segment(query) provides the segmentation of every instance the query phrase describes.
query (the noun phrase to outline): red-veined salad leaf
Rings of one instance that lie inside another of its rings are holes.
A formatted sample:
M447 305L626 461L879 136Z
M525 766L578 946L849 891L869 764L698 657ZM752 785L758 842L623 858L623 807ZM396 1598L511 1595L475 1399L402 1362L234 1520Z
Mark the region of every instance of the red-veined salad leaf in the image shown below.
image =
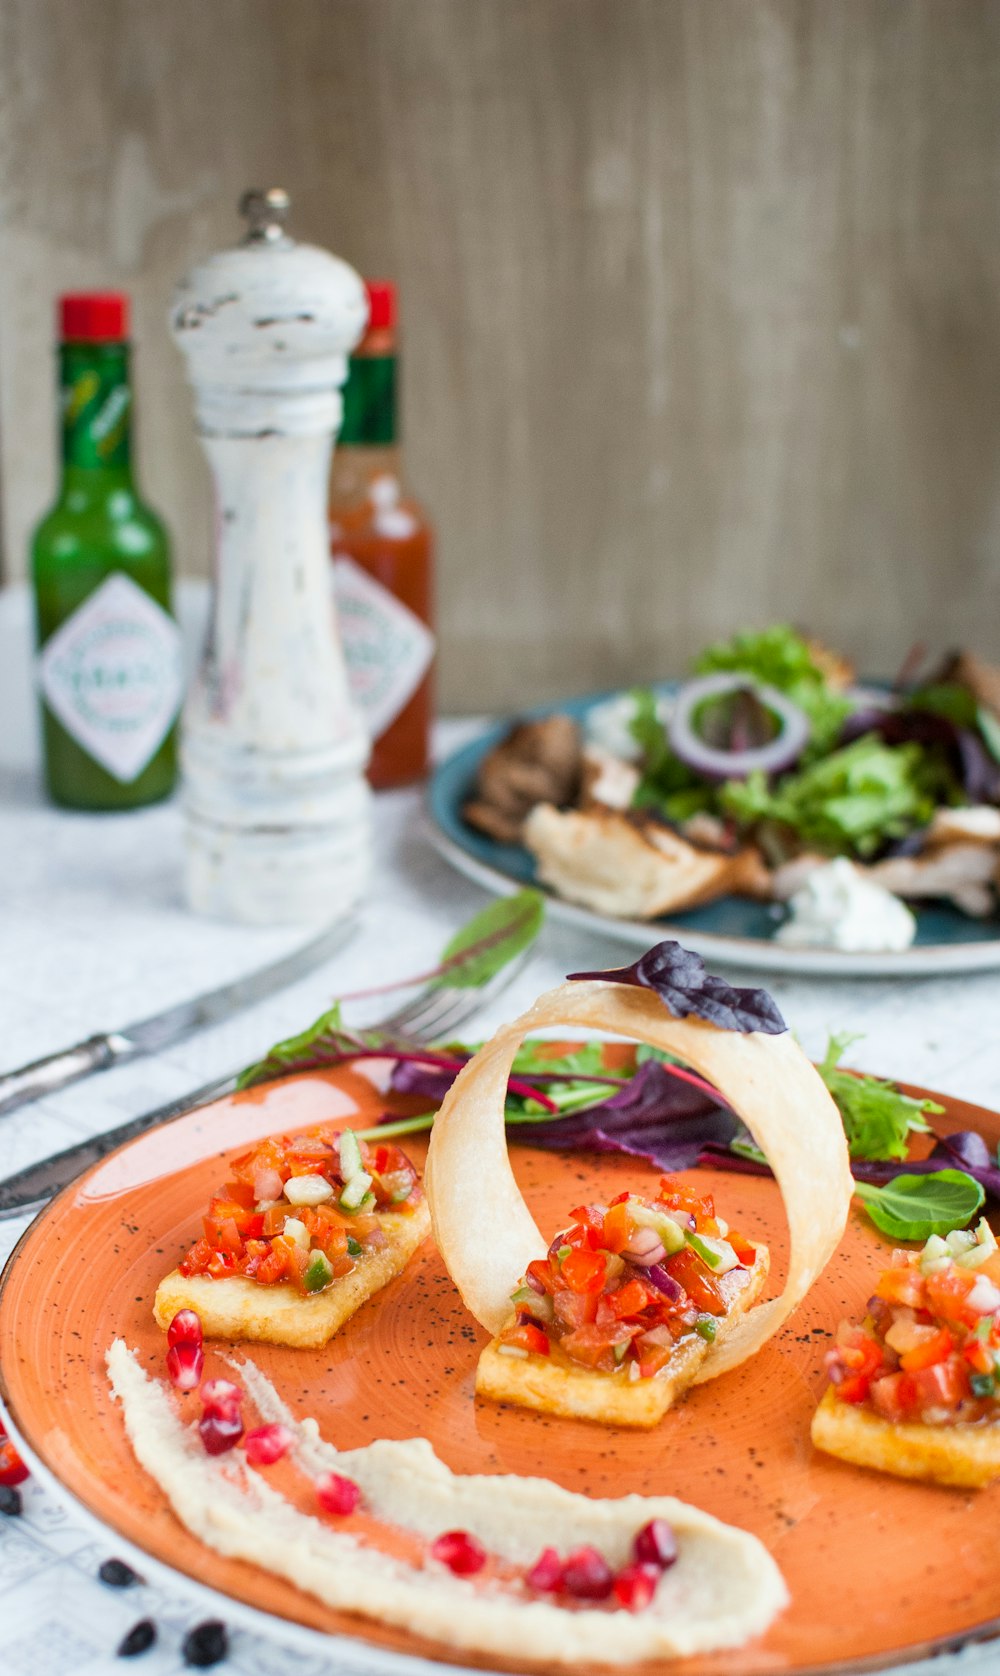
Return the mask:
M538 891L528 888L489 904L452 938L443 950L438 975L428 974L426 979L439 987L460 988L480 988L536 939L543 925L545 912L544 896Z
M742 1032L782 1033L788 1028L771 996L762 989L736 989L723 979L707 972L701 957L674 941L664 941L653 947L630 966L618 969L570 973L570 980L597 980L649 988L657 994L670 1013L677 1018L698 1017L721 1029Z

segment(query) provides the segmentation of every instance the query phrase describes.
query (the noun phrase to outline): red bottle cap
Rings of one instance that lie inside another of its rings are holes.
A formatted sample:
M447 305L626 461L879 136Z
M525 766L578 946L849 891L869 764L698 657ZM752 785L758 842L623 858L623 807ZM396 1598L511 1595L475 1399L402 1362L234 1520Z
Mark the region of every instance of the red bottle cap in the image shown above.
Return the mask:
M395 282L388 280L366 280L365 284L369 302L369 331L383 329L395 329L397 316L397 298Z
M59 301L59 322L62 341L89 342L121 341L127 339L129 327L129 299L126 294L106 292L64 294Z

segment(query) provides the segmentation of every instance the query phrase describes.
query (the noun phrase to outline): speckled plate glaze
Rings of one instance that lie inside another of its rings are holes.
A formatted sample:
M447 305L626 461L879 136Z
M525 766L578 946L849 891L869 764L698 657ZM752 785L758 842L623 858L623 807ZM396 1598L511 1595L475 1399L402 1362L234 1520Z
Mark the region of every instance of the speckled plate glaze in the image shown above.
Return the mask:
M257 1347L251 1354L296 1410L315 1414L326 1437L348 1449L380 1437L426 1436L455 1471L538 1474L593 1496L637 1491L675 1494L759 1535L787 1576L793 1603L765 1638L734 1654L645 1669L683 1670L686 1676L752 1676L893 1663L986 1636L1000 1629L1000 1489L973 1494L909 1484L835 1462L811 1449L807 1425L823 1385L822 1354L841 1316L861 1313L886 1244L859 1213L853 1215L842 1248L789 1326L743 1369L693 1392L654 1432L638 1434L558 1420L473 1400L474 1369L483 1334L466 1313L431 1241L382 1296L369 1302L323 1352ZM365 1127L387 1106L366 1075L343 1073L290 1079L198 1110L127 1145L62 1193L25 1234L4 1271L0 1293L0 1387L14 1425L35 1464L116 1536L116 1543L229 1598L216 1608L301 1647L321 1648L353 1670L417 1672L430 1660L471 1667L477 1660L322 1606L283 1581L207 1550L178 1524L157 1486L136 1466L106 1382L102 1357L112 1337L122 1334L156 1373L163 1371L164 1340L150 1317L154 1288L197 1232L207 1197L226 1176L225 1157L267 1133L334 1119ZM553 1228L580 1199L610 1196L651 1173L635 1162L608 1156L569 1158L517 1146L512 1154L520 1183L542 1228ZM777 1270L784 1261L785 1233L779 1193L768 1180L703 1171L697 1177L729 1219L768 1241ZM1000 1115L951 1101L941 1128L977 1126L993 1145L1000 1137ZM210 1351L209 1372L230 1371Z
M707 958L737 966L782 973L856 977L917 976L1000 968L1000 922L976 921L944 903L920 907L916 942L909 950L892 953L846 953L827 949L787 948L773 940L779 917L771 905L729 895L701 907L653 921L624 920L598 914L549 895L551 917L589 930L614 935L624 943L645 950L658 934L674 936ZM536 882L534 858L523 846L497 843L467 826L460 812L472 791L480 760L507 732L515 718L508 718L448 757L434 772L426 797L431 841L452 866L499 895ZM521 719L563 712L582 720L593 706L622 694L603 691L524 712ZM660 683L657 691L673 691L672 683Z

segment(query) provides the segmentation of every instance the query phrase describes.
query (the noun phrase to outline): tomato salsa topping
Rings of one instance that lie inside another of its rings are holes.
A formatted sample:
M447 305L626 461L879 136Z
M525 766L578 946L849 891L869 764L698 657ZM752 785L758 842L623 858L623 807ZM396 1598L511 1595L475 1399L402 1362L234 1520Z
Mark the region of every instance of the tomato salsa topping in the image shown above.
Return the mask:
M712 1198L671 1177L662 1177L655 1199L624 1192L606 1205L592 1204L574 1209L570 1226L554 1238L546 1258L531 1263L521 1286L511 1295L516 1318L500 1335L499 1350L512 1356L556 1356L576 1365L634 1379L653 1377L669 1361L676 1341L691 1333L714 1341L719 1318L727 1314L734 1296L733 1283L720 1284L724 1275L754 1267L756 1247L716 1217Z
M893 1250L890 1266L881 1272L862 1325L841 1322L835 1347L826 1354L827 1371L838 1400L855 1405L865 1405L890 1422L916 1422L938 1425L995 1420L1000 1412L1000 1254L988 1224L982 1219L975 1232L957 1230L942 1238L934 1234L920 1252Z
M233 1177L210 1202L202 1234L179 1265L182 1275L242 1276L267 1286L289 1281L305 1294L320 1292L351 1270L363 1255L386 1245L387 1237L379 1217L386 1211L411 1212L423 1197L416 1168L400 1147L390 1143L366 1144L351 1131L319 1126L302 1133L267 1138L232 1164Z

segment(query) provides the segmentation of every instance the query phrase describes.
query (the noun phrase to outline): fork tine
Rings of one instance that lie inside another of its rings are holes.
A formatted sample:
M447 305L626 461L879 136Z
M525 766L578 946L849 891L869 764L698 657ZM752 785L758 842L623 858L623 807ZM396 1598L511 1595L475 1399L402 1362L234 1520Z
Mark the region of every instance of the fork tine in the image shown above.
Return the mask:
M432 1041L444 1031L454 1029L478 1012L490 1001L503 993L524 968L533 951L529 949L521 952L479 989L453 989L425 987L405 1005L368 1027L404 1033L424 1042Z

